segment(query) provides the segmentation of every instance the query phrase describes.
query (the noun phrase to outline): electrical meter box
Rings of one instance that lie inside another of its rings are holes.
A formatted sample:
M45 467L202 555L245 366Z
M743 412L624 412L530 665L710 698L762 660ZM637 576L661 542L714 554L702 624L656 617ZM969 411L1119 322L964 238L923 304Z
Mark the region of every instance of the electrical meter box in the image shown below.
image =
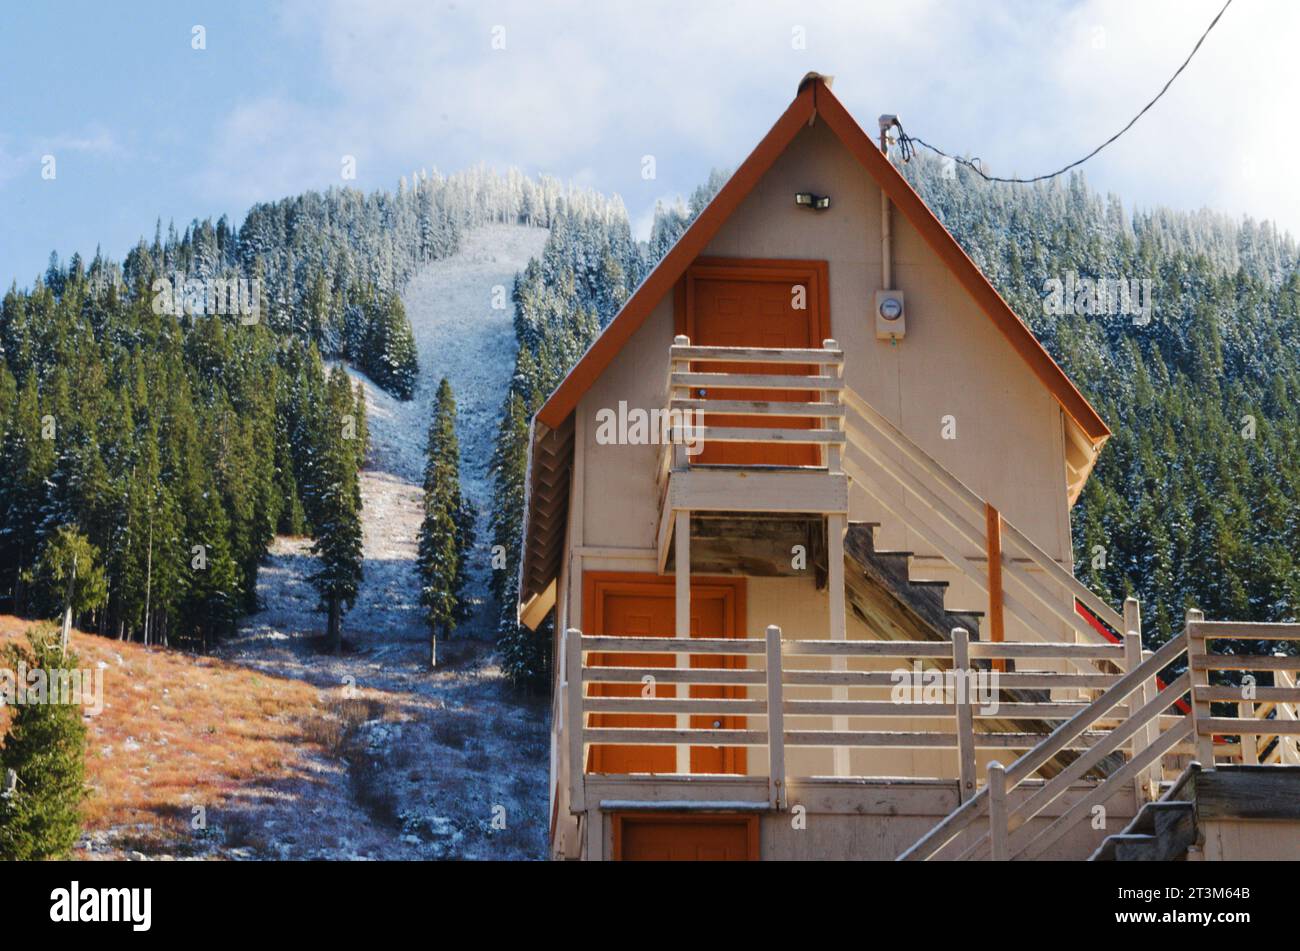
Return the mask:
M875 293L875 319L876 335L878 339L895 340L903 339L906 332L906 322L903 292L896 290L880 290Z

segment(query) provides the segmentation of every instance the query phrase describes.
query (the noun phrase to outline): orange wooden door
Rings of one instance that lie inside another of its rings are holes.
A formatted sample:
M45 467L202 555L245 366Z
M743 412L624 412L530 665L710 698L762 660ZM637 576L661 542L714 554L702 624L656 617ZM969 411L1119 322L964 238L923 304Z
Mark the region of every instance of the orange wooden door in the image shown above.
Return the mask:
M815 308L796 309L790 281L701 279L694 282L692 306L693 344L704 346L783 348L806 348L818 346ZM744 443L711 443L706 442L702 452L692 459L697 464L713 464L805 466L821 464L820 449L815 445L779 445ZM793 417L741 417L716 414L706 416L705 425L727 427L817 428L817 420ZM813 372L814 367L731 363L725 364L699 361L692 367L701 372L784 374ZM797 391L719 390L711 394L714 398L732 400L810 401L816 398L814 393Z
M615 815L615 859L627 861L741 861L758 859L758 817L728 816L646 816Z
M675 628L675 601L670 579L654 578L648 581L598 588L599 605L593 616L593 633L650 637L673 637ZM597 773L676 773L676 751L674 747L594 744L589 751L588 770ZM703 589L692 594L691 637L743 636L732 616L735 606L722 591ZM705 773L744 773L746 762L743 749L723 747L691 747L690 771ZM590 726L617 728L674 728L675 716L648 714L592 714ZM590 664L607 666L674 667L676 662L673 654L604 653L591 658ZM641 697L643 685L591 683L590 696ZM744 687L712 685L691 685L691 697L743 697ZM691 717L692 727L742 729L746 723L744 717ZM691 656L691 667L738 666L739 660L713 655ZM677 686L656 682L654 696L660 698L677 697Z

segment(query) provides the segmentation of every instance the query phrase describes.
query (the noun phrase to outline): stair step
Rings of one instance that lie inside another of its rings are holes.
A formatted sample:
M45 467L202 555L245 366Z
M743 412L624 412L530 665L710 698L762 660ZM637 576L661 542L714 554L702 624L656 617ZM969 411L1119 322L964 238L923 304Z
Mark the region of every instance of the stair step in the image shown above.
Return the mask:
M1195 806L1189 802L1172 802L1156 812L1156 834L1160 844L1157 859L1165 861L1185 858L1188 848L1197 840Z
M1158 840L1155 835L1143 834L1120 834L1113 837L1115 861L1155 861L1158 850Z
M910 575L912 552L876 550L873 523L851 522L844 541L846 565L845 582L851 609L868 624L878 624L884 639L903 640L913 639L951 641L953 628L965 628L974 640L978 639L983 611L950 610L943 601L950 583L939 579L914 580ZM1049 733L1060 724L1053 722L1021 719L1009 721L979 719L976 728L984 732L1027 731ZM1049 691L1012 688L1000 690L1000 699L1009 702L1043 703L1049 699ZM1077 757L1073 751L1062 751L1044 766L1043 774L1048 777ZM1092 772L1102 773L1115 766L1111 759L1123 754L1112 754ZM977 668L988 669L993 661L981 658L971 664Z
M1192 803L1179 801L1158 801L1145 803L1142 808L1125 831L1147 834L1158 834L1160 829L1162 815L1176 817L1177 815L1192 810Z

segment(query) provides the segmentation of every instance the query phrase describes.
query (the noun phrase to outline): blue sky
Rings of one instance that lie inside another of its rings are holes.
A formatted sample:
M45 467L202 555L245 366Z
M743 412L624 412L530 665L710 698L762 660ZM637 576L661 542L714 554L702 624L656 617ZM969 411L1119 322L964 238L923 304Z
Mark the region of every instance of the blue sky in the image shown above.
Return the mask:
M157 216L182 228L194 218L227 214L238 224L251 203L341 183L342 155L357 159L356 187L388 188L415 169L457 170L479 162L549 174L620 194L642 233L656 200L690 192L712 166L732 167L745 156L792 97L799 77L810 68L834 75L836 92L868 129L880 112L898 112L908 130L944 147L981 156L995 173L1038 173L1079 157L1120 127L1163 84L1221 5L1221 0L1107 0L981 3L934 0L776 3L714 0L557 0L549 3L292 0L286 3L53 2L4 6L0 22L0 282L29 284L53 250L121 257L138 236L151 237ZM1235 3L1171 93L1123 139L1084 168L1091 182L1139 206L1163 204L1272 219L1300 233L1300 194L1289 159L1300 133L1289 118L1300 69L1291 46L1300 31L1300 3L1257 0ZM641 158L656 158L656 179L643 180ZM206 49L191 48L194 26L204 27ZM55 157L55 179L41 178L45 155Z

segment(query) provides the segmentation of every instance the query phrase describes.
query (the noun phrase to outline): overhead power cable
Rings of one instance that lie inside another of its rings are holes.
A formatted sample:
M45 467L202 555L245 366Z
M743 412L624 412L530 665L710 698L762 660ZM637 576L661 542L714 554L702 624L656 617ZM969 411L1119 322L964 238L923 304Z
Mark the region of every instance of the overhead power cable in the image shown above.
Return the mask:
M898 129L898 141L903 162L909 162L916 151L916 146L920 146L967 167L988 181L1027 184L1054 178L1086 162L1122 136L1164 95L1190 62L1233 1L1227 0L1223 7L1208 25L1187 57L1155 96L1122 128L1103 143L1081 158L1049 173L1027 178L991 176L982 170L979 158L969 159L952 155L917 137L908 135L896 118L893 125Z

